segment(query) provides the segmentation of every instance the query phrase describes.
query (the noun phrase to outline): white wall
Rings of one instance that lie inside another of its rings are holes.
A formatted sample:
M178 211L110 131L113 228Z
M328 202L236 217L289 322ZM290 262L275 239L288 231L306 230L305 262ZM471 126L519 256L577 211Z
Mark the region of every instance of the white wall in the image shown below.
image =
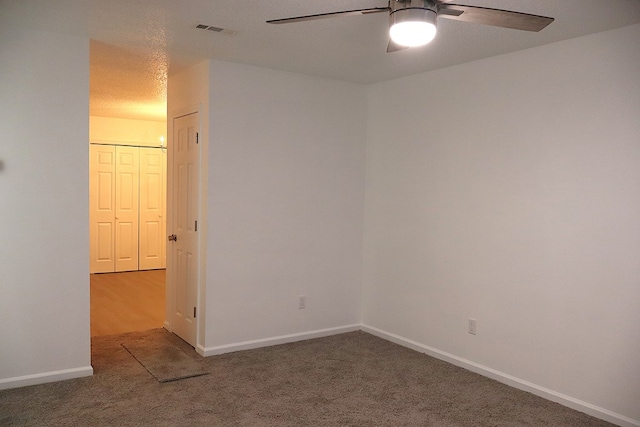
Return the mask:
M161 137L165 138L164 142L166 145L167 128L166 121L158 121L127 119L110 117L90 116L89 139L90 143L95 143L138 146L157 147L161 145Z
M362 271L362 236L364 192L364 148L366 129L366 88L362 86L249 66L211 61L211 96L208 209L207 314L206 346L210 353L236 348L238 344L250 342L249 346L275 342L274 338L358 325ZM307 296L307 309L298 310L299 295Z
M88 196L88 120L89 61L88 39L1 26L0 31L0 158L0 233L3 243L0 247L0 389L92 374L90 358Z
M593 412L640 425L640 108L640 25L616 30L374 85L369 90L363 322L383 333L493 370L576 400L584 408L594 404ZM477 318L477 336L467 334L467 318Z

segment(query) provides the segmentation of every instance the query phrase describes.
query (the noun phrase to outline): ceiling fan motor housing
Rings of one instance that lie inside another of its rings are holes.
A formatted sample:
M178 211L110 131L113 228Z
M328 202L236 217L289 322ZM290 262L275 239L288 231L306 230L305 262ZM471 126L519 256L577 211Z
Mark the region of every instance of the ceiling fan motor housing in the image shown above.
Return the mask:
M390 0L389 4L390 12L390 21L389 25L391 38L396 44L405 47L421 46L431 41L435 35L436 30L437 10L437 5L434 1L428 0Z
M434 11L432 12L437 13L437 3L432 0L390 0L389 5L390 13L392 14L398 11L406 9L423 9Z

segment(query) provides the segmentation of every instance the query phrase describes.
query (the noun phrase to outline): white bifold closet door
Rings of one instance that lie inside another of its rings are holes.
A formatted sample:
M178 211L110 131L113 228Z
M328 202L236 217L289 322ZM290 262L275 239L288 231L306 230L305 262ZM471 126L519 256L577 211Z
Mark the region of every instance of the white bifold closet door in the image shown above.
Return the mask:
M165 173L166 153L160 149L152 148L140 148L140 191L139 204L140 208L139 217L139 225L140 229L139 236L139 270L164 268L166 264L165 210L165 201L166 184Z
M163 151L156 148L143 148L122 146L90 145L90 166L90 237L91 241L90 268L91 273L130 271L147 269L164 268L166 264L165 253L164 193L166 188L164 165L166 161Z
M115 272L138 270L138 254L139 194L139 148L133 147L116 146L115 151L116 162L115 211Z
M116 165L115 146L90 145L90 269L91 273L115 272L115 201Z

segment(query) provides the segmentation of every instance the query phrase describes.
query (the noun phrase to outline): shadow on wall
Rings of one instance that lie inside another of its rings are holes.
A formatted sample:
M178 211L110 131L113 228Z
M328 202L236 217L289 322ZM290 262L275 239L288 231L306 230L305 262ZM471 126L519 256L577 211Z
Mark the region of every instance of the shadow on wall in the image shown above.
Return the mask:
M1 159L0 161L0 171L1 173L4 169L4 163Z

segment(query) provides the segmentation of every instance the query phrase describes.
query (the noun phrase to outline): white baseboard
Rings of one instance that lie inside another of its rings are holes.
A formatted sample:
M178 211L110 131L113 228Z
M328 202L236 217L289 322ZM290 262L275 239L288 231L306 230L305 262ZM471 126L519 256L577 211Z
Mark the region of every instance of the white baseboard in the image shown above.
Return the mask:
M324 329L292 334L235 343L212 347L203 347L199 345L195 350L200 354L205 357L227 353L264 347L317 338L351 332L361 330L361 324L353 324L344 326Z
M386 340L442 360L521 390L525 391L570 408L623 427L640 427L640 421L632 419L617 413L540 386L460 357L454 355L377 328L362 324L361 330Z
M0 390L15 388L65 380L84 377L93 375L93 368L90 366L64 370L48 372L23 376L4 379L0 379Z

